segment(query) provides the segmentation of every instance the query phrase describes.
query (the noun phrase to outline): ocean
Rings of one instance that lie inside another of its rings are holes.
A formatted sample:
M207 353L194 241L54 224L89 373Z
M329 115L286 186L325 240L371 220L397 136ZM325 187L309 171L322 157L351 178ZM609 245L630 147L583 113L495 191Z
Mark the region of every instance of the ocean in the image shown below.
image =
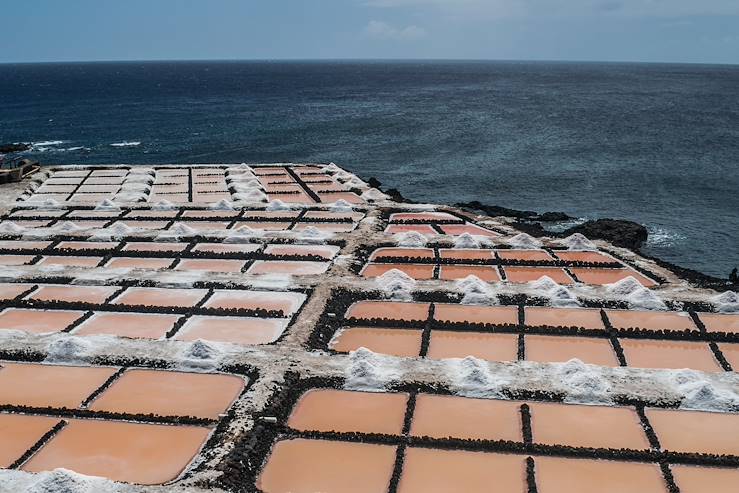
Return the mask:
M614 217L645 223L651 234L645 253L712 275L726 277L739 260L739 66L592 63L404 61L268 62L202 62L162 62L15 64L0 65L0 143L34 142L29 155L45 164L144 163L336 162L365 178L373 176L414 200L447 203L477 200L487 204L538 211L562 211L579 218Z

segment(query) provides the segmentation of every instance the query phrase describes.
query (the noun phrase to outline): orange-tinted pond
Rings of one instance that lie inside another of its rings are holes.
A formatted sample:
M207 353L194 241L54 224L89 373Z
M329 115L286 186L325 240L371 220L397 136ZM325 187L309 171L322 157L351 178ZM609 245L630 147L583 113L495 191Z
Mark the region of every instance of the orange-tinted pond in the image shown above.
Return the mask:
M175 260L171 258L149 258L127 257L118 257L110 260L105 266L105 267L113 269L165 269L170 267Z
M87 475L106 477L113 480L142 484L159 484L176 479L198 452L212 430L202 427L159 425L93 420L83 420L71 419L67 425L23 465L22 470L37 472L63 468Z
M64 301L101 304L116 292L119 288L112 286L41 286L26 298L30 300L47 301Z
M307 295L301 293L285 292L228 290L215 290L213 294L203 306L207 308L240 309L251 309L282 310L286 316L292 315L302 304Z
M370 257L370 261L374 260L378 258L397 257L424 258L430 259L434 258L434 253L433 249L423 248L380 248L375 250Z
M660 340L630 339L620 339L628 366L642 368L657 368L678 369L687 368L709 372L718 372L722 370L706 342Z
M704 313L700 313L699 317L708 331L734 332L733 333L739 332L739 314L724 314Z
M179 340L192 341L200 339L246 345L267 344L276 341L284 331L287 325L287 319L268 319L244 317L222 317L192 316L183 326L174 338Z
M133 287L128 289L115 299L113 303L118 304L148 306L177 307L190 307L195 305L207 294L207 290L199 289L177 289L155 288L145 288Z
M84 312L78 311L56 310L43 310L7 308L0 313L0 330L17 330L39 334L53 332L59 332L65 329L72 323L83 316Z
M175 270L184 271L200 271L223 272L230 272L235 273L240 272L245 263L244 261L231 259L182 259L175 268Z
M78 408L83 401L116 372L118 368L102 367L83 367L2 362L0 370L0 403L23 406L40 407L65 407L71 409Z
M362 275L366 278L378 277L393 269L397 269L406 274L410 277L417 280L426 280L433 279L434 275L434 265L430 264L369 264L362 270Z
M401 357L419 357L421 347L422 331L418 329L401 329L366 327L352 327L343 329L336 334L328 346L335 351L348 353L363 347L376 353L385 354Z
M260 260L255 262L247 271L248 274L257 275L273 274L284 275L294 275L298 276L305 275L315 275L325 273L330 264L326 262L298 261L266 261Z
M531 410L533 442L543 444L581 447L647 450L650 446L637 414L632 408L623 407L592 406L568 404L534 402L529 404Z
M663 450L682 452L739 455L739 415L731 413L720 413L663 409L647 409L646 414L659 440Z
M561 308L539 307L527 306L525 309L525 325L532 327L540 326L557 327L582 327L592 329L605 329L599 309L579 309Z
M605 310L611 323L616 328L639 328L655 330L698 330L689 314L682 312L660 311L613 310Z
M257 487L266 493L377 493L387 491L395 462L396 447L392 446L322 440L291 439L279 441L274 445L269 458L257 481Z
M514 334L498 334L471 332L457 332L437 330L432 330L427 357L434 359L463 358L470 356L491 361L517 361L518 336Z
M425 303L378 301L359 301L350 306L345 315L346 318L366 319L385 318L393 320L414 321L425 321L428 317L430 303Z
M572 284L573 280L569 276L562 268L552 267L528 267L506 266L504 268L508 282L521 283L535 281L544 276L548 277L559 284Z
M609 340L604 338L567 337L559 336L525 335L525 354L526 360L542 362L567 362L575 357L585 363L604 366L620 366Z
M513 401L469 398L454 396L418 394L411 429L411 436L427 436L440 439L450 437L462 439L489 440L505 440L519 442L523 440L521 434L520 403Z
M739 484L739 469L705 467L682 465L672 465L671 470L676 483L679 488L681 493L702 493L709 491L712 493L735 493L737 484Z
M132 369L126 371L87 407L92 410L140 414L153 414L163 416L191 416L215 419L227 410L244 388L244 379L231 375L195 373L138 369Z
M518 310L516 306L482 306L450 304L436 303L434 317L437 321L446 322L454 322L505 325L518 325Z
M406 451L404 464L398 489L398 493L442 493L446 492L487 493L493 491L522 493L526 491L525 470L525 456L511 455L455 450L445 450L410 447Z
M303 394L293 410L288 421L288 426L296 430L309 431L377 433L384 434L401 435L408 396L404 393L385 393L361 392L327 389L313 389Z
M0 414L0 435L3 439L0 443L0 468L8 468L60 421L59 418L13 414Z
M553 257L547 252L543 250L507 250L503 249L496 252L501 259L527 261L552 261Z
M179 315L121 312L96 312L93 316L74 329L73 334L77 336L100 335L105 334L133 338L158 339L164 337L180 317Z
M439 278L443 280L458 280L463 279L471 275L473 275L486 282L497 282L501 280L498 270L495 266L451 265L442 265L440 268Z
M630 276L634 278L646 287L651 287L657 285L654 281L631 269L588 268L578 268L572 267L570 269L577 278L582 282L588 284L600 285L616 283Z
M538 493L668 493L661 472L659 465L633 462L620 462L605 460L557 458L553 457L535 457Z

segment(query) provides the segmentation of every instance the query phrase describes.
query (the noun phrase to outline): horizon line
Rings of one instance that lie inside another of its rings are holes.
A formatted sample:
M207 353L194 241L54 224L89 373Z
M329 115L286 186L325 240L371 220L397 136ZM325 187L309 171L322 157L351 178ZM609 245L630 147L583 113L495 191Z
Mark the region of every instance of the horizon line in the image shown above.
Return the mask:
M208 62L239 62L260 63L301 62L305 63L316 62L396 62L445 62L488 63L492 62L503 63L560 63L627 64L679 65L739 66L739 62L705 62L671 61L619 60L600 60L590 59L586 60L568 59L541 59L533 58L527 59L459 58L365 58L358 58L194 58L190 59L184 58L162 59L117 59L38 61L0 61L0 65L43 65L66 64L145 63L185 63Z

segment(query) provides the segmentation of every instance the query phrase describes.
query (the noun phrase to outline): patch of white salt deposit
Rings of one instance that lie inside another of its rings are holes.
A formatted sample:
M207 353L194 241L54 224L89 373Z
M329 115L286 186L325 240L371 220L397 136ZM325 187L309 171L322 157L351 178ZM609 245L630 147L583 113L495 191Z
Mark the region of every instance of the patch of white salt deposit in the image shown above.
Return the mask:
M650 310L666 310L667 308L665 304L657 294L641 285L633 276L629 276L617 282L606 286L606 290L608 294L628 302L631 308Z
M588 365L577 359L573 359L565 363L554 365L558 366L556 373L558 377L558 382L566 392L565 402L572 402L589 404L592 403L608 403L613 400L610 396L611 390L610 384L604 379L597 366L592 365Z
M383 193L379 190L375 188L371 188L361 193L361 198L369 202L385 200L389 197Z
M490 305L497 304L498 300L490 285L474 275L470 275L465 278L456 282L455 287L463 296L461 302L462 304L479 305Z
M712 411L731 411L736 412L739 408L739 395L729 387L723 387L716 385L710 381L700 372L688 369L661 371L662 378L674 389L676 393L684 397L679 408L686 409Z
M583 235L579 233L575 233L557 242L558 243L568 247L569 250L597 250L596 245Z
M501 372L491 373L488 362L471 356L460 359L453 359L445 360L444 370L447 378L450 382L452 390L457 394L468 397L491 398L503 397L502 391L510 384L509 376Z
M400 373L398 366L397 359L395 358L377 354L363 347L361 347L349 354L349 363L346 367L345 372L345 381L344 388L351 390L357 390L379 392L385 390L387 385L393 381L399 379Z
M526 290L530 295L549 299L552 306L561 307L573 307L581 305L577 298L567 287L560 285L548 276L542 276L540 279L527 283Z
M454 239L454 249L476 249L481 247L481 243L479 239L469 233L465 232Z
M390 269L382 275L375 278L375 283L377 287L383 294L386 298L401 301L408 301L412 300L412 293L416 285L416 281L404 272L398 269Z
M727 313L739 312L739 294L732 291L727 291L716 296L709 298L709 301L715 305L718 312Z
M416 231L408 231L395 235L394 234L396 245L403 247L423 247L426 245L428 240L426 236Z
M211 203L208 208L211 210L220 211L233 211L234 209L233 203L227 199L224 198L215 203Z
M173 203L165 199L162 199L152 205L151 209L154 210L173 210L177 209L177 206Z
M116 211L120 211L121 209L115 202L109 199L104 199L96 205L94 209L96 211L110 211L114 212Z
M348 202L342 199L337 200L337 201L330 205L329 211L339 213L348 213L352 212L352 205Z
M270 201L265 208L266 211L288 211L292 209L292 207L281 200L277 199L276 200Z
M522 249L539 249L542 245L541 241L525 233L520 233L506 240L506 243L515 248Z
M12 221L7 220L0 223L0 234L22 234L26 229L26 228L18 225Z
M21 492L32 493L108 493L131 490L125 485L102 478L82 475L66 469L59 468L52 471L37 473L28 473L24 471L10 470L0 470L0 493L17 493Z

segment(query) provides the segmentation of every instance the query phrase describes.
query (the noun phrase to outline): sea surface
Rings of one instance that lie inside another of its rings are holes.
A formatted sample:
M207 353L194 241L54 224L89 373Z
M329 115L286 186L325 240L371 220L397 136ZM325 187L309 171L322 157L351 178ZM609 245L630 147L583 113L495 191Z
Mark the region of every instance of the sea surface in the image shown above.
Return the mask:
M0 65L0 142L34 142L31 155L45 163L145 163L335 162L366 178L372 176L415 200L444 203L476 200L505 207L543 211L563 211L580 218L612 217L630 219L647 225L651 233L646 253L723 278L739 261L739 66L516 62L149 62Z

